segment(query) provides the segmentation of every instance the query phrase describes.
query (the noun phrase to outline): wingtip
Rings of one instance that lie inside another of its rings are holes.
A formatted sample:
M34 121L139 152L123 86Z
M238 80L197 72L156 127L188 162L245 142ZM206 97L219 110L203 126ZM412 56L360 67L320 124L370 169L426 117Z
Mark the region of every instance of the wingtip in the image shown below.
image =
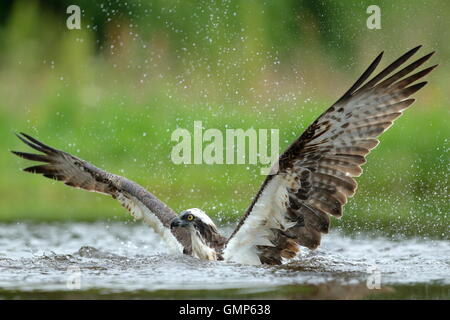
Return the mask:
M20 157L21 158L22 158L20 154L20 152L12 150L9 150L10 152L16 156Z
M29 135L23 132L20 132L20 135L30 140L34 139Z
M416 84L410 87L414 87L416 90L417 91L424 87L424 86L428 84L428 81L423 81L421 82Z
M381 59L383 56L385 52L386 51L381 51L378 55L375 60L381 60Z
M28 141L27 141L25 136L21 136L24 134L22 133L15 133L16 137L18 138L25 143L28 144Z
M41 152L47 153L46 152L46 150L41 146L37 143L34 141L36 140L27 135L21 132L18 135L16 132L16 136L24 143L30 147Z
M410 51L411 52L415 53L416 52L421 48L422 48L423 45L421 44L417 46L412 48Z
M435 69L439 64L434 64L436 65L433 65L421 71L425 75L429 74L429 73Z
M34 140L33 137L32 137L29 135L23 132L18 132L20 133L15 133L15 135L21 139L21 140L26 139L30 141L33 141Z
M415 54L423 45L419 45L411 49L407 52L406 52L405 56L408 56L409 57Z
M429 53L422 57L421 59L424 59L424 61L428 60L430 57L434 55L436 51L433 51Z
M32 168L34 167L26 167L28 168L23 168L22 171L30 173L36 173L34 169Z
M26 134L22 132L15 132L14 134L21 140L23 141L24 139L29 140L29 136Z
M29 146L37 150L48 154L50 152L58 152L58 150L51 147L47 145L27 134L22 132L16 136L22 141Z

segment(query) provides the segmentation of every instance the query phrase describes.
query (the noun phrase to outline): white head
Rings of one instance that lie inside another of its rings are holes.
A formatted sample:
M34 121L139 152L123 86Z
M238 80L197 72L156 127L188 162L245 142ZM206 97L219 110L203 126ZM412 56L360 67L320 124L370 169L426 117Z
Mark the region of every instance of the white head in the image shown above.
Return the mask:
M179 227L186 228L189 232L191 236L192 246L192 254L198 258L210 260L217 260L217 255L214 246L220 236L218 233L217 228L209 216L201 210L196 208L192 208L182 212L180 215L173 220L170 226L171 229Z

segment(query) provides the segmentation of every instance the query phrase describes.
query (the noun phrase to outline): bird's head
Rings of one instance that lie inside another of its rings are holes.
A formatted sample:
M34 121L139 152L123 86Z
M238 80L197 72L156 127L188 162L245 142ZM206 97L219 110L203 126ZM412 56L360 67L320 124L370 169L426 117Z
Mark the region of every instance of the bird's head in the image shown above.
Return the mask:
M184 211L177 217L173 220L170 226L171 228L182 227L190 229L192 231L197 231L201 233L199 234L204 234L205 231L212 231L217 232L217 228L211 219L206 213L201 210L196 208L192 208Z
M192 255L202 259L213 260L217 260L219 257L216 250L221 248L224 244L226 239L218 233L217 228L211 219L206 213L199 209L194 208L181 212L179 216L173 219L170 226L171 229L176 228L186 228L191 235L192 251Z

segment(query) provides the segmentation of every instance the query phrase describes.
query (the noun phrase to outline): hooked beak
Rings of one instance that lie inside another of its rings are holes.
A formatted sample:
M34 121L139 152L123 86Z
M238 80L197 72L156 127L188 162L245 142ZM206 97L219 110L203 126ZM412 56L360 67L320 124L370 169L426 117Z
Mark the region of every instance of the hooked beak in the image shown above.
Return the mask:
M172 222L171 221L170 229L172 229L176 227L184 227L188 224L183 220L182 221L179 217L175 217L177 218L174 218Z

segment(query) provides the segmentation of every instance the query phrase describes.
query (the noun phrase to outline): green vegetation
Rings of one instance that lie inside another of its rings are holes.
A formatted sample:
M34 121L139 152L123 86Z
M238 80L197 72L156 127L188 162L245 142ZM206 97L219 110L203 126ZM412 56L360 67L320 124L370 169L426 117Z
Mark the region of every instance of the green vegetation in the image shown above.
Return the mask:
M17 1L0 26L0 96L0 149L4 155L0 159L0 221L130 219L128 214L115 201L104 196L71 189L59 183L20 172L28 163L9 154L7 150L28 150L12 133L20 131L26 132L55 147L72 153L106 170L128 177L143 185L177 211L190 207L200 207L222 223L235 222L250 203L263 179L256 165L175 165L170 160L172 130L181 127L193 131L193 120L201 120L206 128L275 128L280 130L280 148L285 148L317 116L347 89L379 51L386 50L384 66L413 45L424 44L422 54L437 50L432 62L442 65L428 77L429 84L415 96L419 100L381 139L381 144L370 156L363 175L358 179L360 191L346 206L344 218L332 221L345 231L371 231L395 234L448 238L450 204L448 200L449 98L448 87L450 80L446 66L450 61L450 52L445 34L450 24L443 14L449 10L448 2L432 1L433 6L405 1L381 2L383 12L383 30L368 30L365 26L367 2L324 5L293 1L279 2L239 1L211 8L175 1L166 8L164 2L130 2L131 9L120 7L109 21L99 7L80 1L85 10L82 30L68 31L64 26L66 15L62 2L52 11L28 1Z

